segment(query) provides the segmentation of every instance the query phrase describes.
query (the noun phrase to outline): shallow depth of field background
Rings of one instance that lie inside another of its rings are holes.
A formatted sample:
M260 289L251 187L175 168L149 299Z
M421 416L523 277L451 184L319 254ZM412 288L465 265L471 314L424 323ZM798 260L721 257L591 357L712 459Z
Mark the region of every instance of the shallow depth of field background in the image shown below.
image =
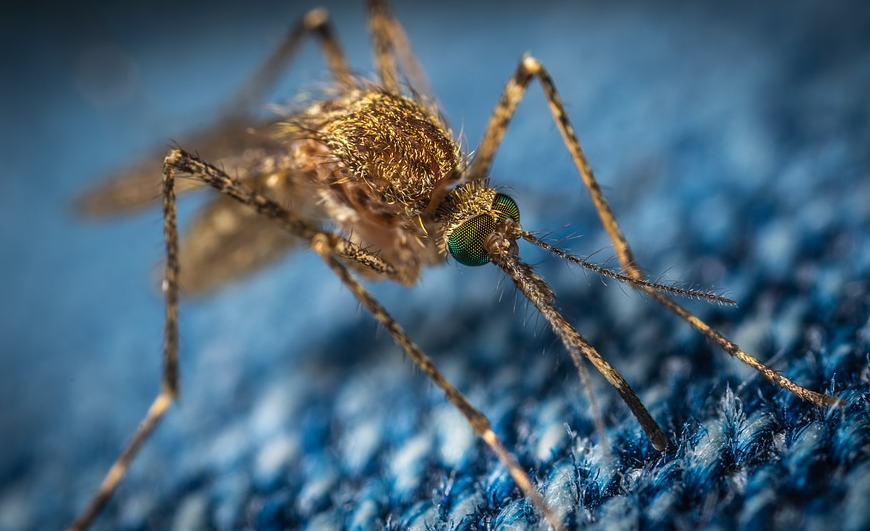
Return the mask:
M749 351L811 387L846 392L851 408L826 416L755 377L646 298L525 247L522 252L552 283L566 316L632 383L679 447L673 459L652 453L613 390L596 377L595 386L616 458L605 464L576 373L552 333L494 267L466 269L452 262L428 272L415 290L377 284L371 288L442 369L493 419L497 431L544 484L559 470L575 477L580 501L567 495L555 504L576 522L609 527L825 528L833 519L849 530L870 528L867 401L870 178L870 10L861 2L655 3L626 0L609 3L503 2L499 7L457 2L395 6L454 130L472 150L497 99L523 52L531 52L549 68L605 192L644 269L654 278L722 291L741 302L737 309L685 302ZM187 131L206 126L216 107L242 82L310 5L297 2L132 4L14 5L0 21L0 187L0 529L58 529L82 508L151 401L159 383L162 309L157 283L163 224L158 210L101 222L77 218L71 204L82 190L150 151L158 158ZM381 528L385 525L443 529L526 523L534 518L503 472L446 403L311 253L299 253L266 272L182 307L182 398L139 457L96 529ZM537 87L533 85L497 157L492 178L518 201L527 230L550 230L577 254L615 266L616 261ZM352 65L367 74L371 63L362 5L327 4ZM317 47L309 43L266 103L280 103L329 81ZM207 199L199 196L182 206L182 223Z

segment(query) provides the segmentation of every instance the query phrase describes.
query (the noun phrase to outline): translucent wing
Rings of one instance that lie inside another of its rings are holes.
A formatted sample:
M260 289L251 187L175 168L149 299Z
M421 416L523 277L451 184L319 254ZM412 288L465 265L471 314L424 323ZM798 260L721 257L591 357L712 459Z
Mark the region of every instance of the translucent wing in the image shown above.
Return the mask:
M105 217L126 214L152 206L161 196L163 159L169 150L168 144L152 151L148 156L129 166L113 173L88 190L77 199L76 206L81 214L94 217ZM269 124L251 128L251 119L238 117L220 121L216 126L202 130L183 139L181 145L195 146L199 153L213 161L217 161L235 177L242 179L247 178L253 160L274 148L275 141L269 133ZM178 193L200 188L202 184L192 180L182 180L178 184Z
M179 284L186 295L201 295L270 265L291 251L303 241L290 233L272 220L257 213L253 208L225 195L221 195L205 207L197 216L182 239L180 253L181 276ZM275 201L287 206L308 220L322 217L319 209L309 201L304 201L306 185L297 175L289 171L266 173L249 178L248 185Z

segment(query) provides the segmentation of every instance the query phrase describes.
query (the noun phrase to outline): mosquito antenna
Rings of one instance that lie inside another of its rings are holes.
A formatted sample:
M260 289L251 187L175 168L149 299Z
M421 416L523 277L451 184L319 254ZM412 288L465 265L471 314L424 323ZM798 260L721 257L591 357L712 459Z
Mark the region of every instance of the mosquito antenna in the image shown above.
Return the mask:
M498 266L509 276L530 302L534 304L549 323L568 351L578 371L584 371L582 356L589 360L617 391L638 421L653 446L661 452L668 446L667 437L630 386L624 379L576 330L561 314L554 306L555 294L544 279L534 272L532 267L519 259L516 239L524 233L511 218L498 222L495 230L489 237L484 245L492 262Z
M687 297L706 300L736 307L737 301L712 292L677 287L627 275L584 260L549 244L538 238L528 231L522 231L521 237L558 257L579 265L603 276L609 277L628 284L636 288L649 288L659 291Z

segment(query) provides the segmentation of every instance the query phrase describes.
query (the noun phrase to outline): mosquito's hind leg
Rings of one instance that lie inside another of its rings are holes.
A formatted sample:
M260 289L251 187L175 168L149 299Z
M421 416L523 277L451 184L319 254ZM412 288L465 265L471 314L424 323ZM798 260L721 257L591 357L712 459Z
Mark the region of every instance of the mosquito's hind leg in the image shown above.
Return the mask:
M301 17L266 60L262 63L251 77L226 104L225 112L228 117L240 115L246 116L256 106L262 104L268 93L275 84L278 78L297 54L304 39L310 34L318 37L325 60L337 83L345 90L353 86L353 79L345 56L330 20L328 12L322 8L315 8Z
M390 92L398 94L402 92L398 75L397 58L415 93L431 98L432 94L425 72L412 49L406 33L401 23L394 15L387 0L368 0L369 26L372 35L375 57L376 69L381 79L381 85Z
M480 438L491 448L506 467L525 497L529 499L542 513L549 524L556 530L561 531L563 527L560 519L544 500L535 488L530 478L511 453L507 451L492 429L489 419L471 404L468 400L437 368L431 360L407 334L397 322L371 294L348 270L335 256L342 254L329 239L323 236L316 236L312 241L312 247L369 312L384 326L405 353L446 396L449 401L460 411Z
M468 173L474 179L483 179L488 175L494 155L515 112L531 80L536 77L541 84L551 112L574 162L591 197L600 218L613 244L621 265L628 274L639 279L643 277L630 248L606 200L580 145L552 79L541 63L531 56L525 56L505 88L499 101L491 116L484 135ZM790 391L805 400L821 405L831 405L836 402L836 398L815 392L798 385L750 355L684 308L665 295L650 287L638 287L683 319L713 341L728 353L758 371L770 381Z
M299 19L275 49L250 78L222 107L217 117L204 129L189 135L182 141L186 145L194 145L212 160L221 160L249 149L258 149L273 142L271 135L251 134L249 128L259 128L259 123L253 116L265 99L279 77L296 55L305 38L312 33L318 38L327 64L341 90L348 90L355 85L347 61L325 9L314 9ZM160 194L160 174L159 155L154 154L115 174L104 182L89 190L77 200L77 207L83 214L101 216L112 215L150 205ZM198 187L192 183L180 183L178 193Z

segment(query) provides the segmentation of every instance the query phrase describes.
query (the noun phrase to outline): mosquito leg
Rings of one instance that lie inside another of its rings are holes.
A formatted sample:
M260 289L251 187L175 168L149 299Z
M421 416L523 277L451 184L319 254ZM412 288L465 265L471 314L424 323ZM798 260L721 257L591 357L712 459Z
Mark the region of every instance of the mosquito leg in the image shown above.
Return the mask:
M530 479L513 457L503 446L495 435L486 417L471 405L463 395L454 387L405 333L398 324L355 278L335 256L347 258L377 272L389 275L394 273L391 267L377 257L342 238L320 230L295 217L280 205L238 183L220 170L181 150L173 150L165 161L165 180L173 183L176 173L188 174L249 205L260 213L275 220L289 231L310 241L312 247L357 297L388 330L403 350L433 381L460 410L481 438L491 447L506 466L522 491L543 513L553 527L562 530L561 523L534 488Z
M325 60L336 81L342 88L349 89L353 84L353 79L345 56L334 30L327 11L322 8L314 8L299 19L273 52L260 66L252 76L230 100L226 107L227 117L246 116L257 105L261 104L281 73L297 54L304 39L310 34L318 36Z
M414 90L426 96L431 98L431 89L425 72L412 49L406 33L400 22L393 13L387 0L368 0L370 30L372 34L376 65L377 70L381 78L383 86L393 93L402 93L399 86L397 58L405 72Z
M195 145L213 160L239 154L248 149L259 149L274 142L269 135L251 134L248 128L258 129L258 120L250 116L264 100L281 73L297 53L305 37L311 33L318 37L327 63L339 86L346 90L354 86L353 78L327 12L323 9L314 9L299 19L287 35L244 85L223 106L219 115L209 127L185 139L184 144ZM150 205L160 195L160 168L157 156L149 157L120 172L110 179L87 192L79 198L77 207L81 212L91 215L103 216L136 209ZM198 187L191 183L179 183L178 193Z
M169 174L164 180L163 193L164 232L166 260L163 287L165 302L164 342L163 351L163 373L160 391L126 447L110 468L97 491L86 508L75 520L68 531L80 531L86 529L102 510L125 475L128 468L141 446L150 436L165 413L178 396L179 385L178 364L178 281L180 272L178 250L178 235L176 217L175 179Z
M393 266L351 241L334 234L325 232L296 216L282 205L251 189L243 183L231 177L218 168L183 150L175 149L165 159L164 179L174 181L178 173L205 183L249 206L262 215L274 220L287 231L310 242L315 236L320 235L328 239L336 253L373 271L394 280L401 281L399 274Z
M507 451L491 428L491 424L485 415L475 408L459 390L454 387L438 369L427 355L418 347L395 320L373 296L351 274L348 270L335 256L341 254L326 235L317 235L311 242L312 247L355 296L387 330L406 354L442 391L450 402L463 414L478 436L491 448L506 467L524 495L540 510L549 524L556 530L563 530L562 522L535 488L530 478L512 455Z
M91 523L100 513L126 473L128 466L138 451L140 447L147 439L156 427L159 421L173 401L173 397L162 390L150 406L148 411L126 447L111 467L102 482L97 492L86 507L69 527L67 531L81 531L87 529Z
M401 93L396 61L394 55L394 44L390 29L390 22L391 14L385 0L370 0L368 4L369 12L369 28L372 35L376 67L383 87L389 92L397 94Z
M613 244L621 265L626 273L639 279L643 277L627 241L618 225L615 217L606 200L580 145L552 79L541 63L531 56L525 56L507 85L490 119L468 174L474 179L483 179L488 175L494 155L519 104L531 80L536 77L541 84L555 121L571 156L592 199L603 225ZM639 287L665 307L676 314L721 347L726 352L758 371L773 383L790 391L805 400L821 405L833 405L837 399L809 390L791 381L746 352L671 299L649 287Z
M499 225L484 245L493 263L503 269L530 302L535 305L559 337L570 354L586 386L589 382L583 366L581 355L590 361L596 368L618 392L640 424L655 448L663 452L668 443L666 436L630 386L622 377L564 318L554 305L555 295L549 286L530 266L519 259L515 241L523 232L518 225L510 221Z
M309 240L313 249L319 254L362 303L388 330L407 355L425 372L463 414L477 433L495 452L505 465L522 491L543 513L554 529L562 530L560 521L535 489L529 477L496 437L487 418L470 404L467 400L443 375L386 311L349 272L336 256L347 258L377 272L388 274L394 273L388 264L349 241L318 229L297 218L278 204L238 183L220 170L181 150L174 150L165 160L165 178L168 183L174 181L176 172L188 174L249 205L260 213L275 220L293 234Z

